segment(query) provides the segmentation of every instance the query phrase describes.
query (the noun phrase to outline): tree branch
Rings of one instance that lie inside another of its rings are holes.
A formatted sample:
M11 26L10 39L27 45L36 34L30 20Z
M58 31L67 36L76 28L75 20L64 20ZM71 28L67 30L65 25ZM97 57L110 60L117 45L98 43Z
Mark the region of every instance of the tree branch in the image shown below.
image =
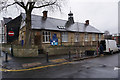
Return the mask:
M26 7L23 2L14 2L17 4L26 10Z
M2 9L6 8L15 4L17 3L15 2L6 6L3 6Z
M39 6L35 6L32 8L40 8L48 6L53 5L58 1L56 0L55 2L51 3L50 2L44 5Z

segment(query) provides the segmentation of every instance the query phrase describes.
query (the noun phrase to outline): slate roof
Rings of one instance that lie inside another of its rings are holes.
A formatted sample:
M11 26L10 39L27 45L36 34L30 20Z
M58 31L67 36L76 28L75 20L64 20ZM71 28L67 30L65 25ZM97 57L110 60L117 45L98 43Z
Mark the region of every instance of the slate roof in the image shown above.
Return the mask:
M45 20L43 20L42 16L34 15L32 13L32 27L30 28L35 29L41 29L50 30L65 31L79 32L83 32L98 33L103 33L94 27L90 25L88 25L85 29L85 27L84 23L75 22L75 23L70 26L65 28L66 29L60 29L56 26L65 26L65 25L67 21L68 20L54 19L56 18L47 17L47 19ZM25 15L26 14L22 13L23 20L25 20ZM21 29L23 25L24 24L25 26L25 23L24 23L22 24Z
M4 23L6 24L13 19L11 18L7 18L3 17Z

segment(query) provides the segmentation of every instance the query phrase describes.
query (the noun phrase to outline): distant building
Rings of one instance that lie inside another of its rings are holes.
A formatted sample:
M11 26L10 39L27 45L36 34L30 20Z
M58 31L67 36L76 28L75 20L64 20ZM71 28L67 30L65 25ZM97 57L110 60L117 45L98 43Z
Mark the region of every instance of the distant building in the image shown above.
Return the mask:
M10 18L7 18L3 17L2 24L2 41L3 43L7 43L7 23L13 19L9 17Z
M2 43L2 35L3 37L2 28L3 28L2 23L2 19L0 22L0 43Z
M112 40L112 35L104 35L104 39L107 39Z
M7 39L6 34L6 28L4 24L4 21L2 20L0 20L0 43L6 43L6 37Z
M112 39L116 41L119 46L120 44L120 35L118 34L114 34L112 37Z

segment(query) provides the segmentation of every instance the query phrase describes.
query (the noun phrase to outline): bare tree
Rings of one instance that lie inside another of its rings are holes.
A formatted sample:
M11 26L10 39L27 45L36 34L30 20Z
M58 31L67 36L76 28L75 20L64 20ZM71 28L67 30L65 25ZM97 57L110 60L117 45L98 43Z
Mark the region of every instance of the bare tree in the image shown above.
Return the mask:
M8 7L13 5L17 5L24 9L26 16L25 23L26 23L25 27L26 25L26 36L25 43L26 47L31 46L29 45L30 41L31 31L30 32L31 28L31 14L33 10L33 9L38 8L42 8L47 7L53 9L51 10L57 9L61 10L61 7L64 0L15 0L11 2L8 2L12 0L2 0L4 1L0 1L0 5L2 6L0 6L2 10Z
M107 29L104 33L106 35L110 35L110 33Z

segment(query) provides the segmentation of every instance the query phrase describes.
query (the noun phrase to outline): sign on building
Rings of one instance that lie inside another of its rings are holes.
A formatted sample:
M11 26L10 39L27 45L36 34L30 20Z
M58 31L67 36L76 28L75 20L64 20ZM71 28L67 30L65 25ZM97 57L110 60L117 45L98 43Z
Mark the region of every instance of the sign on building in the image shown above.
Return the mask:
M13 31L9 31L8 34L10 36L14 36L14 32Z
M52 40L51 38L50 40L50 44L53 45L58 45L58 39L56 34L53 34Z

